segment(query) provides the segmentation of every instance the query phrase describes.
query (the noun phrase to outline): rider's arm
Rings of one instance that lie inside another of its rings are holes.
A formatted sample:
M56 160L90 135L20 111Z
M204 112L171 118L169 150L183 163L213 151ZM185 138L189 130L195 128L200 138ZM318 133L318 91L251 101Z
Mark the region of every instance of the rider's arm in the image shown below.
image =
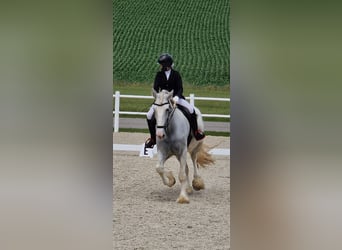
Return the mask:
M182 79L179 73L177 71L177 74L175 76L175 91L174 96L178 96L180 98L184 97L183 96L183 88Z
M161 81L160 79L160 75L161 74L157 73L155 78L153 87L155 91L159 92L161 88L161 83L160 85Z

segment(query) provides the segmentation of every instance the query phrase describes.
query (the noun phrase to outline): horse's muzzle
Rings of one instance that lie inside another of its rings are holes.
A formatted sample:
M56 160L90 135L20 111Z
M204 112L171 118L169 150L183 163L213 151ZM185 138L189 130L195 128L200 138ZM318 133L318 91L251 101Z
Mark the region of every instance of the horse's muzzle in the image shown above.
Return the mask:
M164 129L162 129L158 128L156 132L156 136L160 139L162 139L166 136L165 135Z

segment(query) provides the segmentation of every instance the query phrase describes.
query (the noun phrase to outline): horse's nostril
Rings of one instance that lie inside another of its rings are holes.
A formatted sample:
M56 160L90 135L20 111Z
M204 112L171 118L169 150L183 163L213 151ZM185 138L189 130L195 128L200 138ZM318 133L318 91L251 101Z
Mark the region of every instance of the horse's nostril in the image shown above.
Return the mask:
M165 137L165 134L163 133L158 133L157 136L160 140L161 139Z
M156 133L156 136L160 139L162 139L164 136L164 132L160 129L161 130L158 129Z

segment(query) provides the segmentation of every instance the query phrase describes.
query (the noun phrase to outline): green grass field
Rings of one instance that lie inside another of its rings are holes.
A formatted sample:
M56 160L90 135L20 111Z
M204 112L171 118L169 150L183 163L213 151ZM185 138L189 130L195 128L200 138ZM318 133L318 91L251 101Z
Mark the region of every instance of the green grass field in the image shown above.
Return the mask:
M230 0L183 0L173 1L151 0L138 1L128 0L113 0L113 75L114 83L139 83L152 84L156 71L160 69L156 62L159 55L164 52L172 54L175 62L175 69L181 73L184 83L193 86L213 85L222 86L229 85L229 70L230 42L229 22Z

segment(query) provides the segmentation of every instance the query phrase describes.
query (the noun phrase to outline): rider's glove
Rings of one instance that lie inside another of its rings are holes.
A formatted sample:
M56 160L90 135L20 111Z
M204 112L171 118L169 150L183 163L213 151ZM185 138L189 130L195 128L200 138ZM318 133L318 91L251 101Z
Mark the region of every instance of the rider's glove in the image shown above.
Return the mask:
M173 101L176 105L178 103L179 97L178 96L174 96L173 99Z

